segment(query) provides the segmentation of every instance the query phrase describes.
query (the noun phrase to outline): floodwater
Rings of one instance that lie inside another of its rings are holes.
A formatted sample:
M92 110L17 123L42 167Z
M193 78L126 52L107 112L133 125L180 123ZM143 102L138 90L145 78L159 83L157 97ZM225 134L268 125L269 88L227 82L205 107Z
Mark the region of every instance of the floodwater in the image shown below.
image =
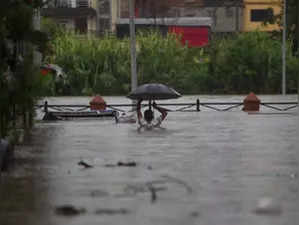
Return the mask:
M166 128L151 131L137 132L137 124L116 124L113 119L81 119L51 122L38 122L32 133L23 146L17 146L15 163L9 171L2 174L0 178L0 224L7 225L124 225L268 225L297 225L299 220L299 120L297 108L281 114L271 109L261 107L261 114L248 115L238 107L224 113L202 107L202 112L170 112L162 126ZM92 98L82 97L62 98L47 98L49 104L87 104ZM245 96L199 96L202 102L221 102L242 101ZM297 101L297 95L286 96L259 96L262 101ZM57 208L68 204L82 211L77 215L65 215L57 212ZM131 103L124 97L104 97L108 104ZM194 102L198 96L185 96L177 100L170 100L167 102ZM92 165L92 168L85 168L77 164L81 160ZM118 166L119 162L134 162L136 166Z

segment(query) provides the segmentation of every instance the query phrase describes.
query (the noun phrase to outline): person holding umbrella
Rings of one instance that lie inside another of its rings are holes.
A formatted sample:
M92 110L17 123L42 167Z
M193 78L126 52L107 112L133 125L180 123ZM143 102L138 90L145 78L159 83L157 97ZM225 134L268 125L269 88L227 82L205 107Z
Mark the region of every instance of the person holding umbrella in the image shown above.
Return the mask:
M140 126L139 129L142 128L146 128L144 129L150 130L156 127L160 127L160 125L162 122L166 117L168 113L167 114L167 109L161 107L156 104L154 100L153 104L153 108L158 110L161 114L159 117L155 118L154 117L154 113L150 106L149 109L148 109L144 111L144 115L142 115L141 108L141 102L144 100L140 99L139 100L137 104L137 112L138 122Z
M131 91L127 97L133 100L138 100L137 107L137 114L138 122L140 126L138 130L141 128L150 129L155 127L159 127L162 122L167 116L167 109L160 107L153 101L153 108L159 111L162 114L158 117L154 119L154 114L151 108L151 101L156 100L160 100L173 99L181 97L181 94L176 91L172 88L160 83L146 83L138 86L135 90ZM145 110L144 115L142 115L141 110L141 103L144 99L149 101L149 109Z

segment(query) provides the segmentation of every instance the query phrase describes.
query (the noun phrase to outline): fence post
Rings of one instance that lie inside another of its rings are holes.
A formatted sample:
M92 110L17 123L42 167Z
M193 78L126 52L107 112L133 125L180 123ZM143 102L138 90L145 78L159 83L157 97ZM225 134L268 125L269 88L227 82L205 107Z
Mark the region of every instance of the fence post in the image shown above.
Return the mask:
M3 119L3 114L1 110L0 113L0 138L4 136L4 127L3 129L4 126L3 121L2 117Z
M200 111L200 100L198 98L196 101L196 110L199 111Z
M24 130L28 129L27 128L27 122L26 113L27 115L26 110L24 105L22 108L23 125Z
M44 103L44 112L47 113L48 113L48 102L46 100Z

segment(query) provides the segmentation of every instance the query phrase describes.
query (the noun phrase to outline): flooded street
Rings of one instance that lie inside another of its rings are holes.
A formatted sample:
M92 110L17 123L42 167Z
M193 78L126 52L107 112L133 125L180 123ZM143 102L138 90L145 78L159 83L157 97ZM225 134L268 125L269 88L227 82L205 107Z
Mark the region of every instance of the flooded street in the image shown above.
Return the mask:
M114 119L82 119L48 122L37 122L31 136L24 146L17 146L15 165L0 177L0 225L126 225L292 225L299 224L299 120L296 108L280 115L275 111L262 107L260 115L247 115L240 107L226 112L220 112L203 108L201 112L170 112L162 125L164 129L141 132L137 132L137 124L116 124ZM82 97L48 98L49 104L87 104L92 98ZM201 102L243 102L244 96L200 96ZM57 213L57 206L72 205L80 211L79 215L67 216ZM262 101L297 101L297 95L289 96L258 96ZM108 104L131 103L124 97L103 97ZM274 202L265 211L259 212L259 201L266 198ZM185 96L176 100L169 100L169 102L194 102L198 96ZM119 162L136 162L136 166L118 166ZM93 168L85 168L77 164L81 159Z

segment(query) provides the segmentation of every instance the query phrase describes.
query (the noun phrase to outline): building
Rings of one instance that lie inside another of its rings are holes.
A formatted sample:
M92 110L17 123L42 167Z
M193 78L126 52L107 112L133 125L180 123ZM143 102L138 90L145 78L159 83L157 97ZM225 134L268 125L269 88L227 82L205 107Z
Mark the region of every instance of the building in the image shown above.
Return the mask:
M269 20L275 16L276 16L281 13L282 4L282 0L244 0L243 27L242 31L254 31L252 30L271 31L278 30L280 29L278 24L269 24L265 25L264 21Z
M140 30L148 30L149 28L160 31L162 35L166 35L168 33L173 33L177 35L180 39L183 45L187 45L190 47L202 47L208 44L210 40L210 30L212 23L212 19L209 17L178 17L180 18L172 17L168 17L166 18L135 18L135 27L137 32ZM130 32L129 25L129 18L121 18L117 20L116 31L118 37L129 36Z
M48 3L41 11L41 15L44 17L52 18L53 20L62 25L67 29L74 30L77 32L84 34L89 33L95 33L95 34L99 32L101 23L99 14L101 10L101 6L102 6L98 0L53 0Z
M242 30L242 26L243 18L242 20L244 4L243 6L243 0L162 0L158 1L154 0L136 0L136 4L135 13L136 17L145 18L153 18L157 17L161 18L166 17L170 18L187 17L209 17L213 19L213 23L211 28L212 32L234 32ZM129 18L128 1L120 0L116 0L118 5L118 12L117 14L119 18Z
M269 24L264 27L264 20L276 15L281 12L281 4L282 0L158 0L135 0L135 18L169 18L192 17L207 17L212 18L211 32L216 33L230 33L255 30L259 29L263 31L279 30L279 26L275 24ZM66 28L73 29L82 33L92 33L101 34L107 32L116 32L117 23L121 19L129 18L129 0L53 0L48 4L46 8L42 9L42 16L51 17L59 23L64 25Z
M158 0L160 1L152 0L135 0L136 2L135 13L136 17L142 18L183 17L211 17L213 20L213 24L210 31L217 33L227 33L247 31L252 31L258 29L262 31L271 31L280 29L278 24L269 24L265 25L264 21L270 19L274 16L277 16L281 11L283 0ZM128 0L113 0L117 6L116 11L117 11L116 16L119 18L129 18Z

